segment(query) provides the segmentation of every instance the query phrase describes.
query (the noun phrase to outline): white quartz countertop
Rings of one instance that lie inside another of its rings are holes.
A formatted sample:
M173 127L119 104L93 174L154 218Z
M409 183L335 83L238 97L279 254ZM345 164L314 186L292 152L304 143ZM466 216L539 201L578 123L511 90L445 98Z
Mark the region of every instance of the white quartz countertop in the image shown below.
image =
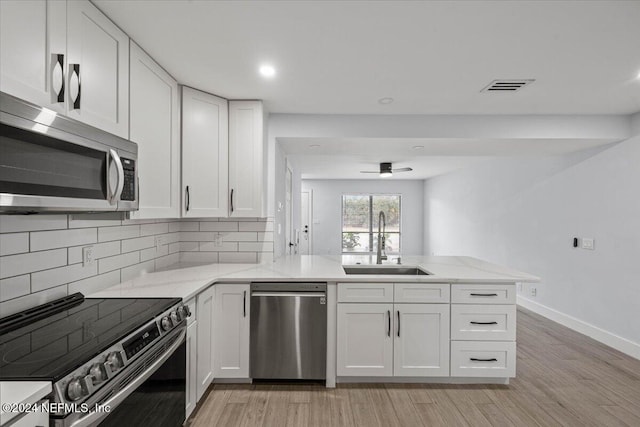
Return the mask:
M50 382L46 382L40 381L36 382L32 381L2 381L0 384L0 402L2 407L0 410L0 425L4 425L16 417L20 416L21 412L15 412L10 410L5 411L7 404L11 405L20 404L32 404L37 402L52 392L52 386Z
M404 267L416 266L432 274L422 276L380 275L346 275L341 265L361 263L368 264L372 261L369 256L343 256L299 255L282 257L274 262L259 264L211 264L201 265L177 264L166 270L147 274L86 296L100 298L137 297L179 297L186 301L214 283L244 283L258 281L284 282L293 281L358 282L426 282L449 283L493 283L538 282L539 277L470 257L444 256L434 256L402 257L402 263Z

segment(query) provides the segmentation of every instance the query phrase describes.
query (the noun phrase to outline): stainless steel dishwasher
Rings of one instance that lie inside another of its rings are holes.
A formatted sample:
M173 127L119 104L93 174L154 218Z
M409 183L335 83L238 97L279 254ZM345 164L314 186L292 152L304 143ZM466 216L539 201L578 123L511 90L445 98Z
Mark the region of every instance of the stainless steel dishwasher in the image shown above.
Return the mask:
M327 308L326 303L326 283L251 283L250 376L255 379L295 379L318 380L326 379Z

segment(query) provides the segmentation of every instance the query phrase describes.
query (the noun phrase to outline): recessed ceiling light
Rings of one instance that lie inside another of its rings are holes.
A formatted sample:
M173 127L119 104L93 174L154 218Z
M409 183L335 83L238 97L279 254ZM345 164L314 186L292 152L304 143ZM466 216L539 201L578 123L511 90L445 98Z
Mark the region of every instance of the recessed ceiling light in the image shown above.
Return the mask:
M274 67L270 65L261 65L259 69L260 74L265 77L269 78L274 77L276 72Z
M313 144L309 145L309 148L314 149L316 149L320 147L320 145L318 144Z
M386 105L390 104L394 102L394 99L390 97L383 97L385 98L381 98L378 100L379 104Z
M416 150L420 150L424 149L424 146L420 145L413 146L413 149Z

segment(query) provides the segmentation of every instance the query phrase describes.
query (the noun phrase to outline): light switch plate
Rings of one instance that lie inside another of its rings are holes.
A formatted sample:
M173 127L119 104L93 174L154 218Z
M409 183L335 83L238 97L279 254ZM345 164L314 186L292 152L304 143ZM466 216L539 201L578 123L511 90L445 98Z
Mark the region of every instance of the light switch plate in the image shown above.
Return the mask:
M222 247L223 245L223 236L221 233L217 233L214 238L214 247Z
M93 251L93 246L87 246L82 248L82 252L83 266L84 267L92 266L94 262Z
M595 249L594 245L595 243L593 238L582 238L581 241L581 247L584 249L590 250L594 250Z

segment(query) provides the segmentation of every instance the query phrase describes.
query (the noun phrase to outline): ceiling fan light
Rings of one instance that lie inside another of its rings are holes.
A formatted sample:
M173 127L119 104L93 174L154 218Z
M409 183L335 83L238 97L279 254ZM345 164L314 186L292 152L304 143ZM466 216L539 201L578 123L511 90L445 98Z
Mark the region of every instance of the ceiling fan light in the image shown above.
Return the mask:
M380 177L388 177L392 176L392 163L388 162L382 162L384 163L380 163Z

